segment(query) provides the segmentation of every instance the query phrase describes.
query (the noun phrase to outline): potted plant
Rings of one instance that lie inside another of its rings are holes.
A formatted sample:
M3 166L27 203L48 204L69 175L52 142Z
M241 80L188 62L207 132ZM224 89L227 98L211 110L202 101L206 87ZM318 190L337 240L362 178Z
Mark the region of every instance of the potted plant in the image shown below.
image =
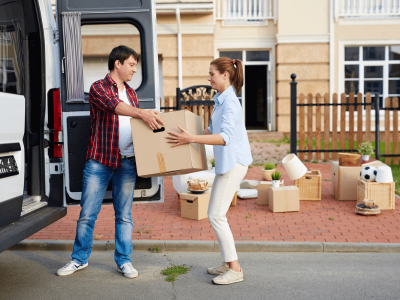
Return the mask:
M213 169L215 166L215 158L214 158L210 161Z
M360 146L358 150L358 151L362 156L362 160L364 161L368 161L370 156L370 155L374 153L374 149L371 143L369 142L362 142Z
M280 186L280 182L281 174L279 171L274 171L276 172L272 173L271 178L272 176L272 187L278 187Z
M275 172L275 170L276 164L270 163L268 163L268 162L264 164L264 169L262 171L262 178L267 181L268 181L272 180L271 175L271 174Z

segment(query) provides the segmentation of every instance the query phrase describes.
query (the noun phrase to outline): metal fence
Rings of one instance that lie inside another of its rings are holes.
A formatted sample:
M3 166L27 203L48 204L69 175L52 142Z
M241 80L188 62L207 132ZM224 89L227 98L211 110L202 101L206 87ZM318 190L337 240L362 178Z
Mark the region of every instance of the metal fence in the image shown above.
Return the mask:
M400 155L398 146L399 142L398 117L399 105L397 97L384 99L384 108L380 102L380 95L376 92L372 97L371 93L361 94L333 94L331 103L327 93L323 97L319 94L297 95L297 88L296 75L292 73L291 92L291 153L299 154L299 158L303 160L306 153L308 159L314 152L317 159L321 159L322 152L325 160L337 159L337 152L358 152L357 148L365 140L375 140L375 157L379 159L384 156L388 165L393 157L393 164L398 164ZM383 130L385 145L385 153L380 153L381 110L385 112ZM375 113L375 121L371 120L371 113ZM346 147L346 135L348 139L349 147ZM390 111L393 115L392 124L390 118ZM299 147L297 147L297 134L299 138ZM391 153L391 142L393 142L393 152ZM365 122L362 117L365 109ZM304 142L307 137L307 146ZM324 137L323 147L321 141ZM322 119L324 126L322 131ZM316 146L313 146L314 138ZM336 147L339 142L340 148ZM325 109L323 114L321 108ZM307 109L307 116L304 110ZM357 115L357 122L354 121ZM353 147L356 142L357 147ZM346 121L346 113L348 116Z

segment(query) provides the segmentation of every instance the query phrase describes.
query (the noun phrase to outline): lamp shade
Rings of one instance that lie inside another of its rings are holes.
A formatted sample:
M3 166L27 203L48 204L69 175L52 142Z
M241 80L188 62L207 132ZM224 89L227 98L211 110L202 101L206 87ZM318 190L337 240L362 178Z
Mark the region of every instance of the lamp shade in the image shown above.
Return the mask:
M289 154L283 158L282 162L285 169L288 175L291 180L296 180L302 177L306 174L307 170L307 168L300 160L296 155L292 153L293 154Z

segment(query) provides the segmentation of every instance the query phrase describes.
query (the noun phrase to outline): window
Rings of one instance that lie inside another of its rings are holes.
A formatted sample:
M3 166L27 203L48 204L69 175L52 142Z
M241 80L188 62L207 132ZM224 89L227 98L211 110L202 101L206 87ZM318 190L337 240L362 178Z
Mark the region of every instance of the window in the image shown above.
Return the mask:
M347 95L352 92L356 94L361 91L364 95L369 91L372 95L379 92L382 108L384 104L383 101L386 97L400 97L400 45L394 45L392 46L375 46L345 47L344 83L345 92Z
M21 33L19 29L19 23L15 23L15 25L0 25L0 92L16 94L23 94L23 52L21 40Z
M142 62L140 58L141 50L140 32L136 27L130 24L101 24L97 25L82 25L82 47L83 61L84 83L84 92L88 93L93 82L104 78L109 71L108 68L108 58L109 54L113 48L120 45L124 45L129 47L136 51L139 55L139 62L137 66L137 73L134 74L131 81L127 82L133 89L139 88L142 82Z

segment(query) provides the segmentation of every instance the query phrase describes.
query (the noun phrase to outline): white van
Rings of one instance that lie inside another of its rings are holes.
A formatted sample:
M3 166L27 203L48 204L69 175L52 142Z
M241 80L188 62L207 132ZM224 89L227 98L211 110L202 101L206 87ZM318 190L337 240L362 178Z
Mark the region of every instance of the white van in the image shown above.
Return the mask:
M133 27L141 49L126 43L140 53L141 73L136 90L141 108L159 109L159 87L155 0L57 0L55 16L49 0L0 0L0 252L19 242L66 215L68 205L79 205L82 188L82 179L90 128L90 118L88 98L84 81L91 77L85 76L81 34L86 25L89 31L98 32L117 25L122 31L128 25ZM163 183L161 177L137 179L133 202L163 202ZM103 204L112 203L111 185L108 187ZM107 65L105 60L104 65L105 72L94 72L95 77L102 78L106 75Z

